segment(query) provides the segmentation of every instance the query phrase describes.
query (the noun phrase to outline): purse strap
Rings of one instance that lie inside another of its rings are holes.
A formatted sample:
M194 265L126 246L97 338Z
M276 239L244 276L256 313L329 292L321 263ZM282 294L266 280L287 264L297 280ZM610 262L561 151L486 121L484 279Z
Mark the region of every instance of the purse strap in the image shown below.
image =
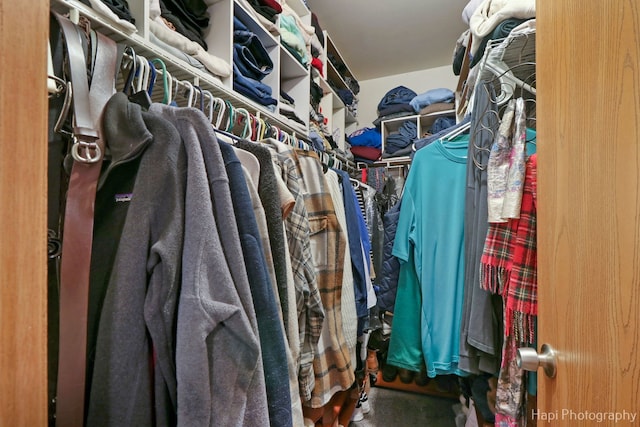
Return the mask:
M115 84L117 49L114 41L99 33L94 39L97 43L91 84L89 88L84 50L81 41L84 36L83 31L66 18L52 11L59 23L64 35L73 92L73 106L74 116L71 152L74 161L72 166L66 198L62 244L60 279L59 351L56 408L57 427L78 427L84 425L88 300L95 197L105 147L101 137L100 125L102 112L107 101L115 92Z

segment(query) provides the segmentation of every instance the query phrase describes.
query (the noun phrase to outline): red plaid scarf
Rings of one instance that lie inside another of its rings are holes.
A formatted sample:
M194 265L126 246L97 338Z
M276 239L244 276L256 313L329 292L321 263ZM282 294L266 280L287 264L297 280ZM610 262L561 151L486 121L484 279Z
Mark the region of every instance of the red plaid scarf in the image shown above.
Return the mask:
M520 218L510 220L506 223L490 223L481 262L480 281L483 289L502 295L505 300L505 334L513 336L520 342L532 343L534 338L534 324L537 313L537 268L536 223L537 173L537 157L534 153L527 162Z

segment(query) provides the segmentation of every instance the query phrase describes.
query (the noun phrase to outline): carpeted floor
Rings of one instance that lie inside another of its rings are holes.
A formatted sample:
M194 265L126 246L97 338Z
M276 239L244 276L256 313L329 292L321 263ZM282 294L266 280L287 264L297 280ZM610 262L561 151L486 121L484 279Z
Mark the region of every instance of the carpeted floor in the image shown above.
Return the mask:
M424 427L456 427L454 405L460 403L454 400L383 388L373 387L369 392L370 412L364 415L364 420L350 423L350 427L411 427L415 426Z

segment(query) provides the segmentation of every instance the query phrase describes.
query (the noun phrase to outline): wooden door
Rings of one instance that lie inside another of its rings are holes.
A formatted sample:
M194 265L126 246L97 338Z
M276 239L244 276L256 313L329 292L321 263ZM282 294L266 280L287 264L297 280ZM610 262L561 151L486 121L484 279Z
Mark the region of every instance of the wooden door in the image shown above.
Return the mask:
M555 1L539 0L537 4L538 151L539 273L539 344L548 343L559 352L557 378L548 380L539 370L538 419L557 416L549 425L615 425L609 417L618 416L618 426L640 422L640 166L640 4L634 0L569 0Z
M49 1L28 3L0 0L0 426L45 426L47 417L46 321L47 311L46 289L47 235L46 227L47 203L46 169L47 165L47 115L46 62L49 21Z

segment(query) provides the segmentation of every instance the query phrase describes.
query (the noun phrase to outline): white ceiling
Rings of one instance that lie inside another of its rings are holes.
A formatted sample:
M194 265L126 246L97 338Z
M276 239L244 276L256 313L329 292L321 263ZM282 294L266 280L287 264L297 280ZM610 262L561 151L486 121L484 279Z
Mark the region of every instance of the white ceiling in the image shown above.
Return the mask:
M457 39L467 27L461 17L462 10L469 0L308 0L309 7L317 15L321 28L327 31L352 72L358 80L363 80L437 67L451 64L453 51Z

